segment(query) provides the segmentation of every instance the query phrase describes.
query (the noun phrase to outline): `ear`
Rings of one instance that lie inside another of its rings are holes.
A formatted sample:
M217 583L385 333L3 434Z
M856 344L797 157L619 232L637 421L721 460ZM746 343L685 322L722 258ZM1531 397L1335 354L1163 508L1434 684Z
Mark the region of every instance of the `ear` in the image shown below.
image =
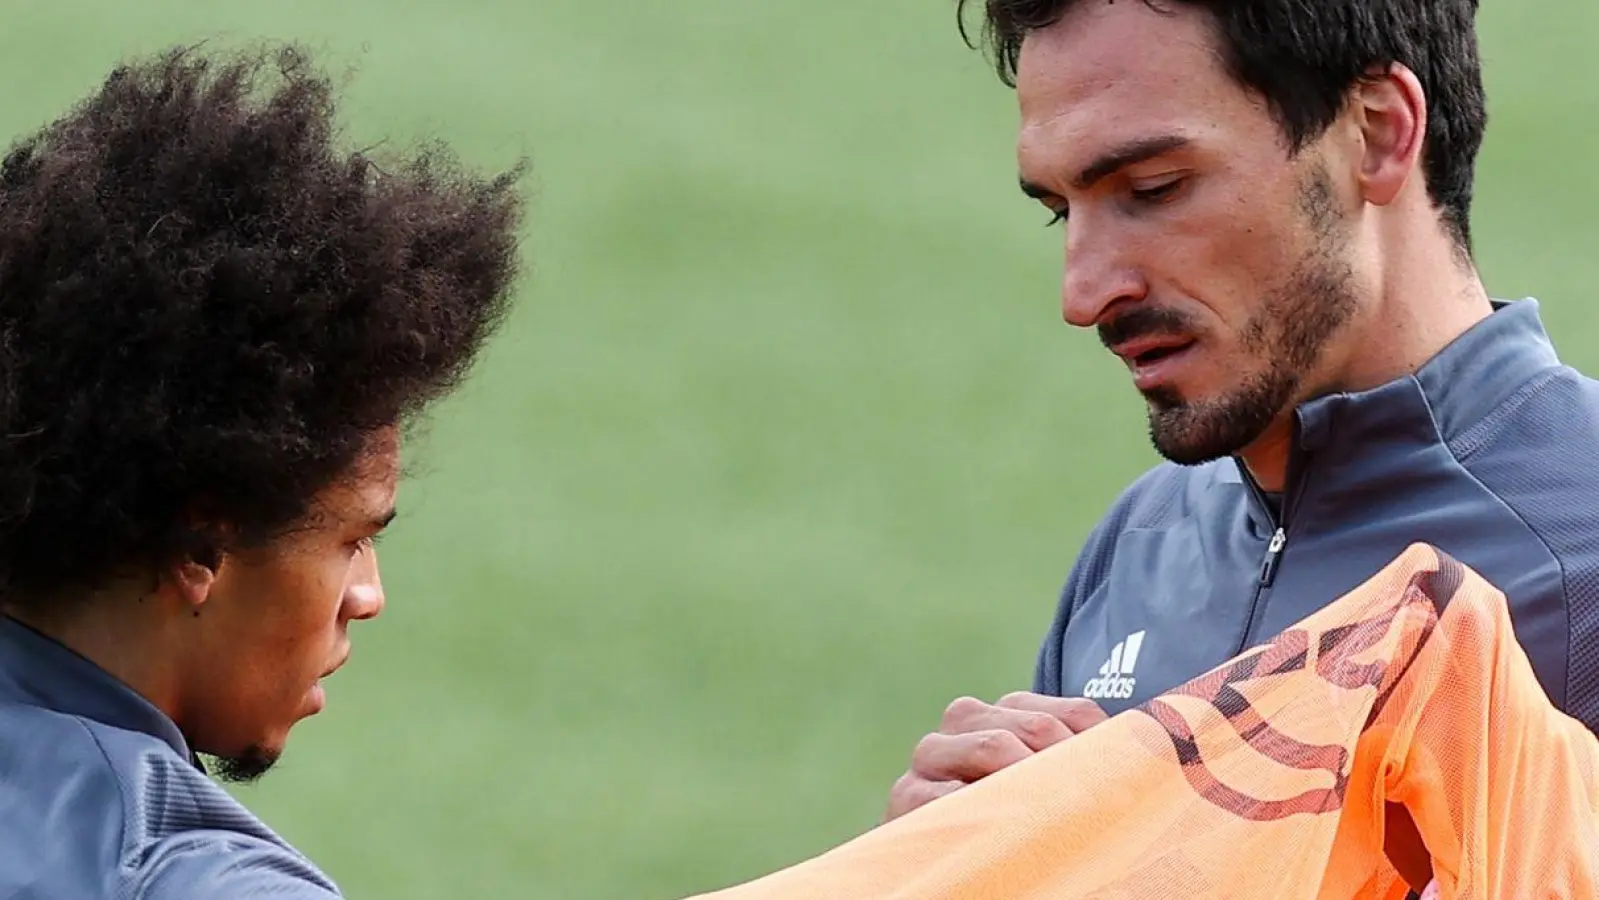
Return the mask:
M1358 184L1365 200L1380 207L1396 200L1418 166L1427 130L1427 107L1425 94L1415 74L1403 65L1394 64L1384 69L1374 70L1356 84L1351 97L1352 113L1362 141Z
M217 569L191 560L176 565L169 571L169 580L178 598L192 610L195 616L199 616L201 609L209 599L217 579Z

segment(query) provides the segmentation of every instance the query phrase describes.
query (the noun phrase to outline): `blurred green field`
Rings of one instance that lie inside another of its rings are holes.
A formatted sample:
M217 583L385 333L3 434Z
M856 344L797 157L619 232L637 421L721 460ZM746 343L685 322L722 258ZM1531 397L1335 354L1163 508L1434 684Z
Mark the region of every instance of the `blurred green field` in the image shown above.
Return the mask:
M39 125L93 85L120 56L199 38L307 40L333 67L359 66L346 106L353 139L442 135L481 165L504 165L526 152L535 164L524 304L467 389L435 416L384 551L390 602L383 619L356 629L354 663L331 682L329 711L302 726L280 772L240 796L359 898L674 898L746 879L818 852L872 825L914 742L955 695L993 696L1029 684L1034 653L1079 540L1123 485L1152 461L1138 398L1093 337L1059 323L1059 235L1015 189L1012 97L956 35L951 0L778 4L707 0L625 5L590 0L222 3L211 0L6 0L0 31L0 132L8 138ZM1490 2L1481 17L1492 113L1475 222L1481 263L1496 294L1538 297L1567 360L1599 372L1599 227L1591 212L1599 201L1599 5L1576 0Z

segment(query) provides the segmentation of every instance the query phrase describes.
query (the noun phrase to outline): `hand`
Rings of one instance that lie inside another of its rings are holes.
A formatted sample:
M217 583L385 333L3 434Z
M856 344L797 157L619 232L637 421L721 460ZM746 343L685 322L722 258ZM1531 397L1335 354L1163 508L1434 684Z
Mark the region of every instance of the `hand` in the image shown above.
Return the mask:
M993 705L968 697L957 699L947 708L939 731L925 736L915 748L909 770L894 784L884 822L890 821L1105 721L1109 717L1093 701L1017 692L1008 695Z

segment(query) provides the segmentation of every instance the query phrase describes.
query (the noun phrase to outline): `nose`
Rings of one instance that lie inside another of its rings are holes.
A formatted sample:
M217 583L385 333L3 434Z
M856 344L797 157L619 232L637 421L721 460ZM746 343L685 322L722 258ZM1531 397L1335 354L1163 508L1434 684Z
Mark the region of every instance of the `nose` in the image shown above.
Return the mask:
M1108 309L1122 301L1141 301L1148 295L1147 284L1134 261L1134 244L1101 223L1076 214L1067 226L1065 269L1062 288L1062 312L1064 320L1074 326L1086 328L1095 326L1103 319Z
M381 581L375 548L366 545L356 554L345 590L343 608L346 620L365 620L374 618L380 614L385 604L385 596Z

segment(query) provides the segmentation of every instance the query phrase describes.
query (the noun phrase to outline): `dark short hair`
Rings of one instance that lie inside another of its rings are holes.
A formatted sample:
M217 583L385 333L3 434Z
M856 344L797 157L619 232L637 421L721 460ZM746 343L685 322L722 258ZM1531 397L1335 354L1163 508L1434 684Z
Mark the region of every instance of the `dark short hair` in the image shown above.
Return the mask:
M1348 94L1372 67L1400 63L1415 72L1428 101L1428 120L1422 164L1431 197L1449 231L1464 252L1471 253L1470 211L1476 159L1486 128L1486 105L1475 30L1476 0L1142 0L1153 10L1169 13L1175 5L1197 6L1209 13L1231 73L1241 84L1266 98L1295 152L1325 131L1337 117ZM986 0L983 34L1001 80L1013 87L1022 44L1029 32L1052 25L1080 0ZM960 28L969 45L975 46L964 19L969 0L957 0Z
M469 174L442 145L427 145L387 160L335 149L334 90L303 50L291 45L209 55L185 47L121 65L89 96L51 124L14 144L0 164L0 590L9 603L37 603L118 575L154 575L160 567L269 541L305 518L318 494L355 470L378 433L410 422L428 403L453 389L509 308L518 259L520 164L492 177Z

